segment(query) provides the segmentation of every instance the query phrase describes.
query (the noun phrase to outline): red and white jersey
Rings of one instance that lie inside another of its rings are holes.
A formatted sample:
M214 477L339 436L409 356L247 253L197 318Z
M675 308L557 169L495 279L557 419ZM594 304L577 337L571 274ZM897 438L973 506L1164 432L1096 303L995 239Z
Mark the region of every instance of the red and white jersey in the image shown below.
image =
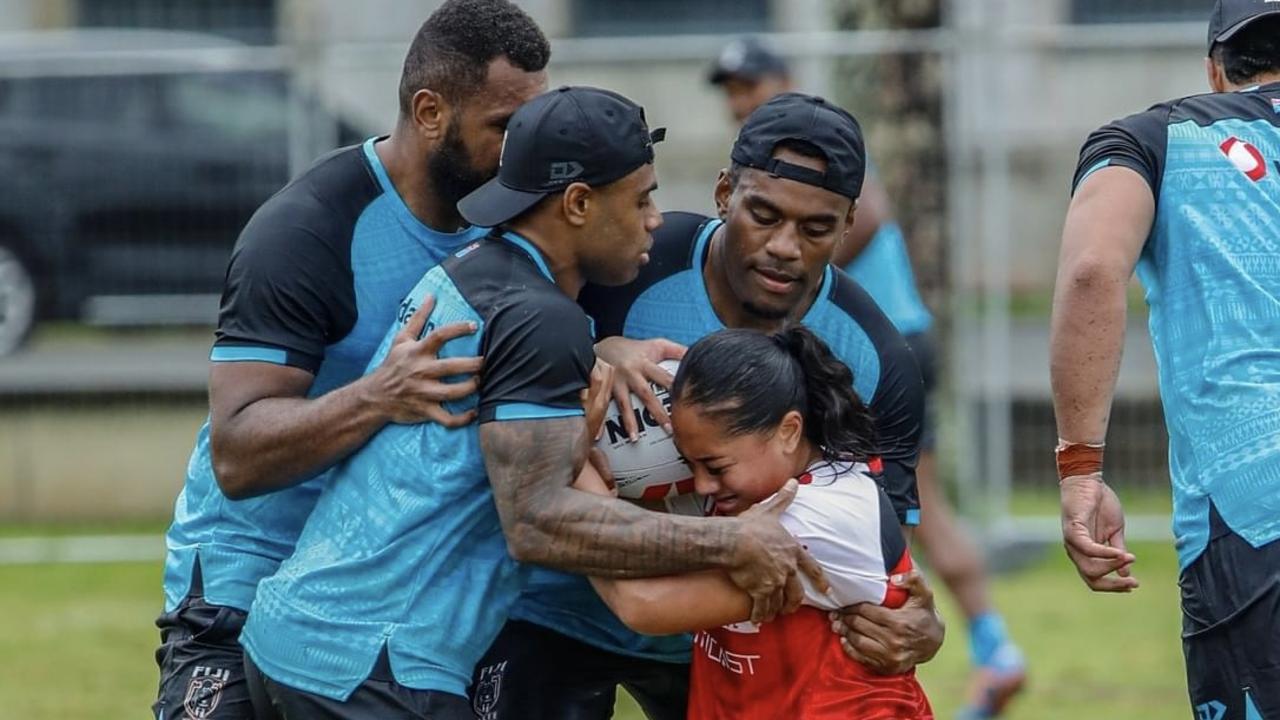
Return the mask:
M921 720L934 718L929 704L913 673L893 676L878 676L845 655L827 617L827 610L868 602L896 608L906 601L906 592L888 585L888 576L910 570L913 565L894 510L863 464L820 462L801 477L797 496L781 517L781 521L822 567L832 589L824 595L806 583L805 604L796 612L759 626L746 621L695 634L688 719L692 720L846 720Z

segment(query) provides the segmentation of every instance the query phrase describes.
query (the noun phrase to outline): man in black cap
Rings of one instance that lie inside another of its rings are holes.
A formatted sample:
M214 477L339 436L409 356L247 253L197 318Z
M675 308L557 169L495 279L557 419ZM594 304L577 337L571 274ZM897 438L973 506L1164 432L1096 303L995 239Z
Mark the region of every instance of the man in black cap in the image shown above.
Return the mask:
M443 344L441 358L485 356L477 395L449 403L451 412L477 411L478 423L454 430L432 423L388 425L340 467L326 485L290 559L260 585L242 636L250 691L259 718L465 718L488 717L503 692L502 669L479 678L473 707L465 698L474 665L497 633L522 586L524 562L612 576L658 575L718 567L757 600L754 613L766 619L801 602L800 566L825 588L819 569L775 518L791 499L785 495L750 518L694 519L651 513L619 500L593 496L571 488L589 447L583 399L595 364L590 321L573 301L584 283L619 284L631 281L646 258L661 217L650 197L656 185L651 134L640 107L615 93L589 88L563 88L528 102L511 117L497 177L459 202L460 213L472 224L494 226L489 236L457 251L425 276L410 293L370 367L377 367L391 343L445 323L470 323L476 331Z
M765 46L759 39L752 37L742 37L734 40L724 47L712 66L709 76L709 81L723 90L735 120L741 123L759 106L778 94L793 91L790 69L784 59Z
M804 322L854 371L856 389L878 419L880 478L895 502L900 521L907 523L917 511L914 474L922 420L922 381L909 347L867 294L829 263L832 252L853 216L865 172L865 151L859 126L849 113L814 96L784 93L751 115L733 148L731 166L721 174L715 190L719 219L683 212L667 213L650 252L651 259L633 282L619 288L590 283L579 297L603 340L596 346L601 358L624 365L636 376L669 386L672 379L647 352L660 337L684 346L725 327L774 330L789 322ZM646 637L631 631L603 604L584 577L535 568L500 637L477 667L478 683L490 672L503 672L502 696L494 718L569 718L593 720L611 717L616 687L623 684L653 720L684 717L688 690L688 664L693 650L688 636ZM941 643L942 626L919 574L899 579L913 595L905 610L868 609L878 626L854 638L853 653L873 667L898 674L932 657ZM653 393L624 381L613 390L620 405L629 402L628 392Z
M1280 717L1280 107L1280 0L1217 0L1211 17L1206 66L1211 93L1166 102L1098 129L1084 144L1073 182L1074 196L1066 218L1052 321L1051 368L1059 438L1057 452L1065 549L1087 585L1098 592L1130 592L1138 586L1125 544L1123 511L1116 495L1103 481L1103 451L1126 323L1126 287L1135 267L1145 287L1169 442L1174 507L1173 528L1180 561L1184 645L1190 695L1198 719Z
M905 238L889 197L871 162L858 204L858 212L832 255L832 261L867 291L910 345L925 381L926 409L917 477L923 509L913 538L926 563L953 595L967 622L973 672L963 717L974 719L999 716L1010 700L1021 690L1027 674L1023 654L1012 639L989 591L990 581L982 551L958 519L938 475L934 404L939 362L932 315L920 295ZM786 61L755 38L738 38L727 45L712 66L709 81L723 91L731 113L739 123L775 95L791 91L793 85Z

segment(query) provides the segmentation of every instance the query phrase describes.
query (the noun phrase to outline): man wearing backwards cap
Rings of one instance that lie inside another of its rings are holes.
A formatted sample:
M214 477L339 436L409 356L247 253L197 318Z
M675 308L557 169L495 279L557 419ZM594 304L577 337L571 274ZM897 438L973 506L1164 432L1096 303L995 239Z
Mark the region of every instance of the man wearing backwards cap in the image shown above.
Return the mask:
M937 472L935 391L939 360L932 329L933 319L920 295L902 229L894 217L891 202L871 163L855 217L831 259L871 295L910 345L924 377L926 411L917 476L923 516L913 538L927 565L950 591L966 617L973 670L966 707L959 716L969 720L999 716L1026 681L1026 663L989 594L989 579L982 551L956 517ZM740 124L754 109L775 95L792 90L793 84L786 61L754 38L738 38L727 44L712 66L708 81L722 90L731 112Z
M583 397L595 363L590 322L573 300L584 283L620 284L632 280L644 261L661 218L654 204L653 140L640 107L615 93L588 88L564 88L527 102L510 120L498 177L459 202L460 213L472 224L496 226L489 236L460 250L425 275L402 304L400 316L369 366L375 369L392 343L447 323L473 323L477 332L444 343L440 357L486 357L477 397L452 402L455 413L477 409L479 424L451 430L433 423L387 426L346 462L327 483L290 559L260 585L242 638L253 705L261 718L473 718L465 693L476 661L498 632L524 580L523 561L583 572L638 576L712 568L727 569L770 617L790 599L783 591L802 563L821 576L769 509L745 521L681 518L646 512L621 501L591 496L569 487L586 457ZM437 298L433 309L418 305L428 295Z
M1170 101L1102 127L1085 141L1073 184L1074 196L1066 217L1052 321L1051 368L1059 438L1057 453L1066 551L1090 589L1126 593L1138 587L1124 539L1124 517L1118 497L1103 481L1103 448L1126 322L1126 285L1135 268L1145 287L1170 447L1174 533L1180 561L1184 647L1191 700L1198 718L1280 718L1280 411L1280 123L1280 3L1275 0L1218 0L1211 16L1206 67L1212 93Z
M867 294L828 261L852 216L865 171L864 143L856 122L847 112L814 96L787 93L762 106L747 122L733 147L731 167L722 173L715 189L719 219L681 212L667 213L639 278L621 288L589 284L579 298L603 339L596 347L602 358L629 363L638 357L637 341L663 337L684 346L725 327L774 330L791 321L807 324L853 371L857 391L873 410L881 443L881 477L904 524L918 513L913 477L922 419L922 380L908 346ZM583 577L535 568L501 635L477 667L477 683L490 674L502 673L502 690L494 718L610 718L617 684L626 687L652 718L683 718L687 699L691 644L688 636L646 637L629 630L611 613ZM892 610L895 632L876 631L875 650L860 645L853 651L880 670L897 674L933 656L943 634L928 591L915 574L908 582L914 594L907 610ZM645 376L669 386L671 377L647 358ZM628 402L626 383L614 388L620 404Z

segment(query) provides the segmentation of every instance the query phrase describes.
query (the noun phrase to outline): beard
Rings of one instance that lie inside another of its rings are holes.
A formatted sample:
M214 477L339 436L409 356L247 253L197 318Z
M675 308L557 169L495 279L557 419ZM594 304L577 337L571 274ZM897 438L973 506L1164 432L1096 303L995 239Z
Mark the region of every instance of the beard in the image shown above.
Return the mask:
M742 301L742 307L747 313L759 319L770 321L783 320L789 317L793 309L791 308L779 308L766 306L750 301Z
M428 171L435 194L450 207L456 206L457 202L478 188L490 179L491 174L477 170L474 166L470 154L461 139L460 132L456 124L451 124L440 146L428 161Z

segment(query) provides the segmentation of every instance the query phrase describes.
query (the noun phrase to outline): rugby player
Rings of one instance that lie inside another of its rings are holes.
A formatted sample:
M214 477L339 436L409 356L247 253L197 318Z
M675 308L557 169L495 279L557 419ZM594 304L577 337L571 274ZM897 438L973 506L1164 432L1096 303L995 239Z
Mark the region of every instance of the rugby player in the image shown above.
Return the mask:
M390 135L328 154L263 205L244 228L231 258L211 360L209 419L199 432L167 536L164 613L157 622L163 643L156 653L161 675L156 718L200 717L222 720L250 718L238 637L258 583L288 557L329 469L387 423L428 421L454 426L471 421L472 414L447 412L441 403L473 392L480 359L437 359L441 343L472 330L466 324L438 328L424 338L402 338L374 373L360 378L406 292L439 260L484 233L464 225L454 205L495 173L506 121L523 102L545 90L549 45L534 21L506 0L448 0L421 27L408 50L400 83L400 116Z
M1280 3L1261 0L1217 0L1209 23L1207 73L1211 93L1168 101L1100 128L1085 141L1073 182L1074 196L1066 217L1053 311L1051 370L1059 440L1057 451L1065 548L1088 587L1100 592L1130 592L1139 586L1124 536L1124 516L1120 501L1103 477L1104 444L1126 326L1126 286L1135 269L1145 288L1170 448L1174 533L1179 559L1184 651L1190 698L1197 718L1280 718L1280 412L1280 104Z
M973 674L967 707L960 715L967 718L997 717L1025 682L1024 656L1009 636L1003 619L991 601L985 558L968 532L961 526L937 477L935 399L938 371L938 358L932 330L933 319L919 293L901 227L893 217L892 206L872 164L857 206L857 214L834 252L832 262L842 268L870 294L912 348L924 378L926 411L917 476L923 516L914 535L929 567L940 576L966 617ZM745 37L726 46L712 66L709 81L720 88L735 119L741 123L754 109L778 93L791 91L795 86L786 60L757 40Z
M473 718L465 693L476 662L500 629L524 581L523 562L606 576L641 576L720 568L755 599L752 616L765 619L798 606L804 592L796 573L802 565L823 588L822 573L776 518L785 501L745 518L688 518L650 512L571 488L589 448L582 397L595 363L591 322L573 300L586 281L610 286L632 281L648 256L653 232L663 221L650 196L656 186L652 135L640 107L615 93L591 88L561 88L524 104L509 121L498 177L464 198L458 207L473 225L494 227L488 237L462 248L429 272L411 292L369 369L376 370L387 348L436 325L471 322L478 332L449 341L440 350L444 357L472 356L483 349L485 364L477 395L446 404L455 413L475 408L479 422L457 430L435 423L387 425L328 479L291 557L261 583L242 636L250 689L262 718ZM480 682L474 715L489 717L486 700L504 689ZM433 309L418 302L428 294L438 299Z
M922 420L922 381L909 347L865 292L828 262L853 213L865 170L863 140L855 120L848 113L814 96L787 93L762 106L747 122L733 147L731 167L722 173L714 191L720 218L670 212L655 236L651 259L634 282L619 288L588 285L578 300L597 323L599 356L625 370L636 364L647 366L635 372L670 386L671 379L635 341L662 337L686 346L724 327L775 330L788 321L801 321L825 340L854 373L855 388L877 417L879 478L894 501L899 522L911 525L918 516L913 475ZM687 703L690 644L688 636L647 637L627 629L599 598L585 578L535 568L504 630L477 668L476 681L500 673L502 692L497 703L497 718L609 718L617 685L624 685L652 718L683 718ZM865 607L851 651L876 669L898 673L932 657L944 634L927 590L917 578L914 597L905 610ZM620 404L629 402L625 382L616 388Z

